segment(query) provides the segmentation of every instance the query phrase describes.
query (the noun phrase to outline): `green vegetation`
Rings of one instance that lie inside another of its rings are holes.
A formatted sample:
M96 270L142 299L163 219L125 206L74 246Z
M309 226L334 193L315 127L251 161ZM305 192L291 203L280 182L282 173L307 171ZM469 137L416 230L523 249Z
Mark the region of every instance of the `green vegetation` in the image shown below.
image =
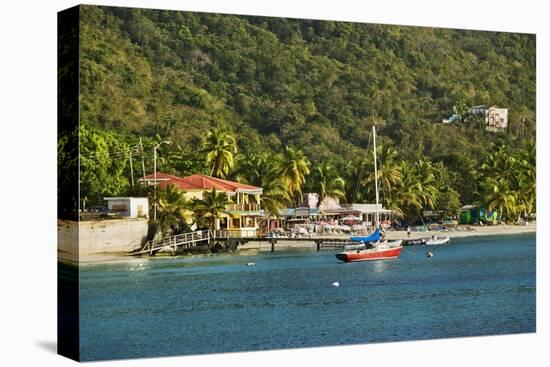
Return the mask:
M339 174L335 168L323 161L314 171L313 180L315 184L314 190L318 195L318 201L317 206L319 207L322 201L327 197L332 197L344 201L346 200L345 189L345 182L343 178L339 176Z
M227 176L234 165L234 156L237 152L237 148L234 137L230 135L223 128L219 128L207 132L205 140L203 144L203 150L206 154L206 159L207 163L212 165L212 169L210 175L222 178Z
M163 233L171 233L175 234L183 232L188 232L188 227L185 218L186 211L192 209L192 202L188 201L183 193L174 186L169 186L164 190L158 190L157 193L158 211L159 215L157 219L160 227Z
M510 220L535 211L535 39L533 35L242 16L106 7L82 6L81 11L80 54L81 90L81 191L90 199L142 190L137 183L131 187L129 160L132 156L135 180L143 174L142 157L146 172L152 172L152 149L159 141L168 140L173 144L159 147L158 170L183 176L199 172L264 187L263 204L268 213L276 213L278 208L297 204L303 192L315 191L357 202L374 201L370 132L373 124L377 125L381 198L386 207L397 209L407 220L416 220L424 210L431 209L454 213L461 204L479 203L499 210ZM495 104L510 108L508 132L487 133L476 118L462 118L468 105ZM461 122L454 127L438 123L453 112L461 115Z
M229 202L228 195L224 192L220 192L213 188L212 191L206 191L202 200L193 200L193 210L196 217L201 218L205 218L208 220L210 229L213 230L215 229L215 220L218 219L221 215L226 210L226 206Z

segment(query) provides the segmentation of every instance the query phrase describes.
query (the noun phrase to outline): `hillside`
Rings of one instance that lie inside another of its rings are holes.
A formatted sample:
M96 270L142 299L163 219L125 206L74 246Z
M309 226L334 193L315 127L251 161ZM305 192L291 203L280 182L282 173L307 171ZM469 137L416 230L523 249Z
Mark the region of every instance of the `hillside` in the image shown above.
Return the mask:
M478 166L496 141L520 148L535 137L535 35L336 22L107 7L83 6L81 10L81 120L86 126L114 131L131 143L141 136L147 141L165 139L172 141L181 155L193 160L207 130L222 125L236 137L239 154L260 152L275 153L289 146L301 149L313 167L327 161L342 170L358 165L368 154L371 125L377 124L381 145L394 146L400 159L413 161L425 158L444 162L455 177L463 177L464 165L453 156L458 154L473 167ZM509 132L500 134L488 133L471 125L443 126L440 121L451 114L456 104L470 105L493 104L509 108ZM456 188L464 201L473 200L475 189ZM186 174L186 169L161 162L161 169ZM306 190L313 181L306 180Z

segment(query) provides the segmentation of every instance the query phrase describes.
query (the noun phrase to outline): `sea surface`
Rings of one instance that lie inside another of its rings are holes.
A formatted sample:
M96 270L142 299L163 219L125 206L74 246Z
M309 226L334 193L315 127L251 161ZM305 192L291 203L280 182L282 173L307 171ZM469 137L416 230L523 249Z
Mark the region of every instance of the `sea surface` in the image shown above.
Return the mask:
M336 251L283 251L241 254L225 254L170 258L138 259L120 263L80 266L80 335L82 360L93 360L290 348L532 332L536 331L536 301L535 234L514 235L453 239L450 245L405 247L400 258L396 260L341 264L334 256ZM430 249L434 255L431 259L424 255ZM246 266L253 261L256 266Z

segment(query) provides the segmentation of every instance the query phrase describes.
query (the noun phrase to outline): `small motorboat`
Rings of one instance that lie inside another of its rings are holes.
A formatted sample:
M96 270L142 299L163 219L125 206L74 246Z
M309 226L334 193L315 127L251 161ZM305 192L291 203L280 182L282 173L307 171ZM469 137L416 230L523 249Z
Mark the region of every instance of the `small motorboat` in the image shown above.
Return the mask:
M427 257L433 257L433 253L430 251L429 250L426 254Z
M435 236L431 236L433 237L428 240L427 240L425 244L428 245L442 245L447 243L450 242L450 237L447 237L439 238Z
M403 246L422 245L424 245L428 239L426 238L423 238L419 239L409 239L403 240Z

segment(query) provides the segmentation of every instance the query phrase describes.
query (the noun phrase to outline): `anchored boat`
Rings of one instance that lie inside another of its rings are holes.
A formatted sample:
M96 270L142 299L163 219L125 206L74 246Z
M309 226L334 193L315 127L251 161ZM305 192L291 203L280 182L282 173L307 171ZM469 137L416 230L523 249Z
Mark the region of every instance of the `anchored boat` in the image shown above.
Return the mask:
M401 240L395 241L380 241L379 217L378 206L379 199L377 167L376 146L376 135L375 128L373 125L373 135L374 157L376 204L377 211L376 214L376 230L368 236L364 237L350 237L351 240L361 243L365 248L349 249L344 248L344 251L336 254L336 258L345 262L352 262L376 260L383 260L394 259L399 257L402 249Z
M346 262L354 262L374 260L387 260L399 257L402 249L401 240L395 241L373 242L370 248L359 249L354 251L343 251L335 255L337 259Z
M426 245L441 245L450 242L450 237L447 237L439 238L435 236L434 236L425 242Z

